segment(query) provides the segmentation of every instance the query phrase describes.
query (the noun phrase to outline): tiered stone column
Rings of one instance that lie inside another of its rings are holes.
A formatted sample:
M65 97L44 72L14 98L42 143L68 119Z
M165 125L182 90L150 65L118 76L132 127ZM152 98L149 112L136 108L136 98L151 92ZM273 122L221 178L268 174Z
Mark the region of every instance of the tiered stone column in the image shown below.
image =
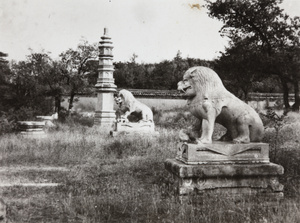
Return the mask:
M104 27L104 34L101 38L99 49L99 63L97 84L95 86L97 94L97 102L95 116L94 124L106 128L112 128L113 125L116 118L115 112L113 108L114 104L114 92L116 92L116 85L114 84L113 71L114 71L113 64L113 56L112 52L113 46L111 39L108 35L108 29Z

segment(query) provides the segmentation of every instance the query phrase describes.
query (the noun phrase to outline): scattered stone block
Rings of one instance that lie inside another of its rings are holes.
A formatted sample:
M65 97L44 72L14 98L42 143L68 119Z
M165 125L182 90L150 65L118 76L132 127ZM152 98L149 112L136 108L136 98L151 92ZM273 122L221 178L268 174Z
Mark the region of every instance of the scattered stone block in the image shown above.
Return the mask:
M36 116L36 118L44 121L48 120L52 121L53 120L57 120L58 118L58 113L57 112L52 115L50 116Z
M48 120L46 121L45 122L45 127L50 128L52 128L56 126L52 121Z
M45 122L43 121L19 121L18 123L18 127L20 131L20 134L25 137L30 138L45 138L46 136L45 132L44 131Z

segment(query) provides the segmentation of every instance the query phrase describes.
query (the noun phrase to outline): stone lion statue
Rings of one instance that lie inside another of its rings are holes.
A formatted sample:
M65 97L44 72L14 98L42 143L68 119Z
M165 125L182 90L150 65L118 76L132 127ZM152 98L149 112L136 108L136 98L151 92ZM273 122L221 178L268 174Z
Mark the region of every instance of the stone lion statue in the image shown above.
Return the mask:
M188 100L188 106L191 113L199 119L202 120L202 130L201 137L196 141L199 143L212 143L212 137L215 122L224 126L227 130L226 134L219 139L222 141L232 141L235 143L239 143L260 142L263 136L264 129L262 121L254 109L228 91L224 86L218 75L210 68L200 66L188 69L183 76L183 80L178 83L178 90L183 91Z
M139 122L143 121L147 122L149 121L153 122L153 115L152 111L149 107L142 103L137 100L130 91L123 89L124 90L120 90L117 97L115 97L115 101L119 107L119 111L124 115L121 115L121 119L124 119L128 121L128 116L133 113L137 113L141 114L141 118Z

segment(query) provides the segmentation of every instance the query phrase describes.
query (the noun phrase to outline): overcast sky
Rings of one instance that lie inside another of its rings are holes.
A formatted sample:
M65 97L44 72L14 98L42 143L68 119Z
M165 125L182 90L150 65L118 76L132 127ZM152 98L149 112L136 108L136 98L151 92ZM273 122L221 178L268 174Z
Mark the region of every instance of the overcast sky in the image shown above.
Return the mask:
M138 56L137 61L148 63L159 62L165 59L172 59L180 49L183 57L190 57L210 60L217 57L227 43L226 39L220 37L218 32L222 25L220 21L208 17L207 12L204 8L192 7L194 5L203 5L205 0L0 0L0 51L10 54L8 59L23 60L25 56L30 54L29 47L35 52L47 51L51 53L51 58L57 58L60 53L70 48L75 49L81 39L85 39L92 43L98 42L103 34L104 27L108 28L114 44L114 61L128 61L134 52ZM284 0L282 6L290 16L300 16L300 0Z

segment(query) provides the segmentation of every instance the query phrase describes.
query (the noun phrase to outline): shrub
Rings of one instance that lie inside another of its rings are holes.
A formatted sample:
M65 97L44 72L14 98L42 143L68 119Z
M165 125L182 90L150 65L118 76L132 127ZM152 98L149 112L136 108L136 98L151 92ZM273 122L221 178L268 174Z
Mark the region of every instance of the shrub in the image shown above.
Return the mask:
M201 122L189 112L186 111L182 109L178 109L176 110L172 110L166 111L168 110L162 111L157 111L155 112L154 121L156 125L164 128L181 129L191 127L200 130L200 128Z
M80 125L90 127L92 127L94 123L94 117L88 117L83 115L76 112L72 113L73 114L68 114L68 113L65 109L60 112L58 121L64 124L71 126L75 126Z
M79 98L77 103L74 106L74 110L78 112L90 112L95 111L95 107L96 105L95 101L93 97L89 97L85 98Z
M16 128L17 124L15 120L10 120L4 112L0 117L0 135L7 133L9 133L13 132Z

